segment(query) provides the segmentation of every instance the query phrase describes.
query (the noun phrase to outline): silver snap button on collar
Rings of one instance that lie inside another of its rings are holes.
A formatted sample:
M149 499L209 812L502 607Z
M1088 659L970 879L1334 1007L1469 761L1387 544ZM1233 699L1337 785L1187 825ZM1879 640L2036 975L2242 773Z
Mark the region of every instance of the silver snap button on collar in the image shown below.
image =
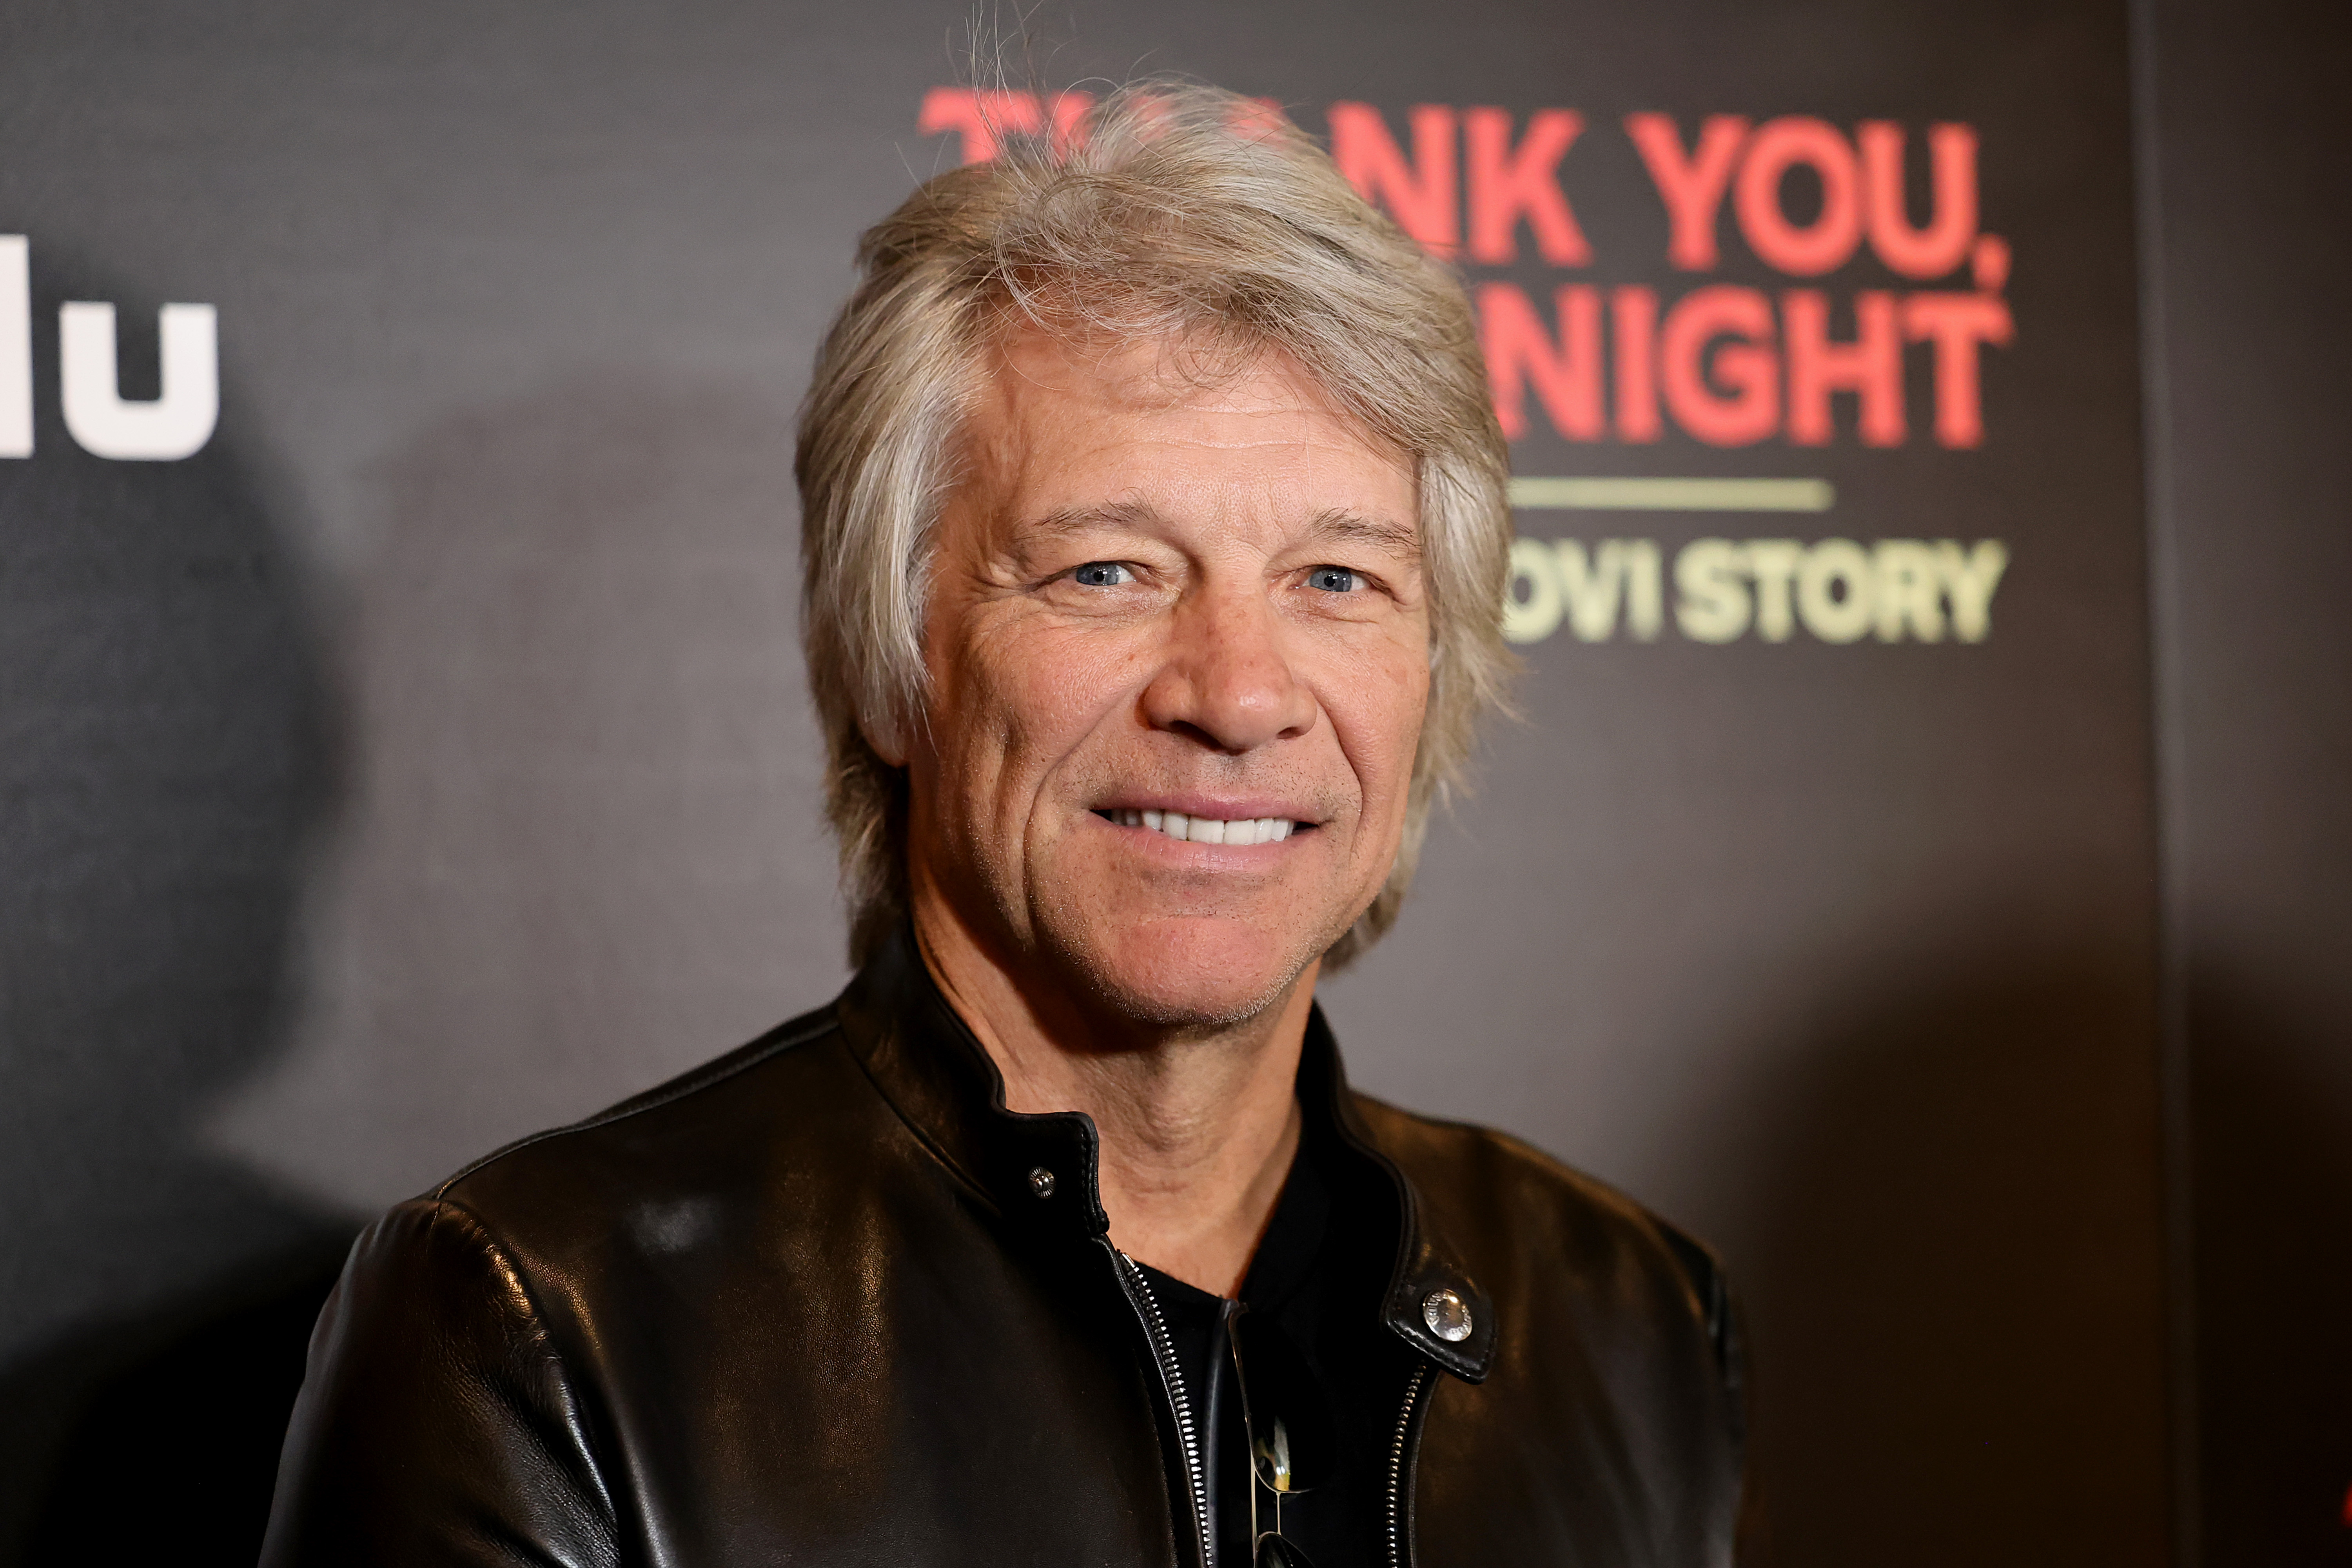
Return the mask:
M1427 1296L1423 1304L1423 1316L1431 1332L1440 1339L1449 1342L1458 1342L1469 1337L1474 1328L1473 1316L1468 1306L1460 1295L1451 1289L1440 1289Z
M1028 1173L1028 1184L1034 1195L1041 1200L1051 1198L1056 1187L1056 1179L1054 1173L1045 1167L1040 1166L1032 1169Z

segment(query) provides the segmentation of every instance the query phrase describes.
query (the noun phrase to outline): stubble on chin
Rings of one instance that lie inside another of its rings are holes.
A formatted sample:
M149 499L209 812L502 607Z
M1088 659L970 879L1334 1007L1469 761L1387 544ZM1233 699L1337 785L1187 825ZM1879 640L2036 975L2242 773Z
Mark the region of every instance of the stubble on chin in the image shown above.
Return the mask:
M1353 922L1324 917L1330 930L1310 929L1286 942L1277 934L1265 939L1266 947L1277 950L1272 961L1250 965L1260 972L1255 984L1240 987L1217 983L1215 957L1184 951L1190 944L1172 938L1161 951L1151 951L1149 921L1085 910L1074 897L1036 900L1029 918L1043 971L1056 975L1095 1008L1136 1029L1163 1036L1213 1035L1244 1026L1285 1004L1303 977Z

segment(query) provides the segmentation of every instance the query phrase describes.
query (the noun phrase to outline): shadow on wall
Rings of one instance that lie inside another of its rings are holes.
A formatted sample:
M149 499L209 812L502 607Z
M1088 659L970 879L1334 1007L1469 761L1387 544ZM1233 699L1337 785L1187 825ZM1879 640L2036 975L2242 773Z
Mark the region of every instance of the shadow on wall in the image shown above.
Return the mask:
M286 1415L299 1380L307 1334L355 1225L276 1190L202 1147L194 1128L207 1103L259 1068L279 1044L286 1008L288 945L307 852L333 795L335 744L327 678L299 580L254 480L221 437L180 462L101 461L75 446L56 412L56 321L61 298L123 300L122 395L156 395L153 305L36 258L37 456L0 464L0 1561L250 1563L257 1552Z
M2345 1041L2327 1033L2328 1006L2298 1007L2286 967L2257 949L2242 962L2193 964L2189 976L2189 1030L2195 1051L2191 1089L2199 1389L2206 1560L2286 1568L2337 1568L2352 1560L2352 1071L2345 1060Z
M356 1220L518 1135L571 1120L703 1061L839 988L841 941L833 859L814 809L822 756L807 715L796 646L788 404L751 387L658 384L635 373L580 376L428 426L376 470L385 511L358 595L334 628L341 682L330 701L318 641L261 499L220 444L181 464L102 464L51 427L0 505L11 644L5 718L23 741L6 758L26 879L0 916L9 952L8 1073L29 1091L0 1108L0 1162L43 1205L0 1216L9 1268L0 1329L0 1562L18 1539L28 1560L254 1561L307 1336ZM300 893L307 986L289 1032L285 949ZM332 796L334 852L310 862ZM365 744L343 761L329 719ZM140 1476L140 1508L121 1506L127 1475Z
M1729 1260L1748 1311L1755 1368L1753 1452L1765 1517L1757 1560L1776 1568L1979 1568L1990 1563L2073 1568L2163 1562L2168 1527L2154 1061L2147 982L2131 966L1962 949L1913 958L1931 981L1853 987L1863 1001L1800 1049L1767 1056L1785 1065L1745 1109L1741 1247Z
M517 397L447 412L393 447L365 472L378 502L364 569L337 629L355 745L330 861L304 920L308 990L297 1048L224 1102L209 1125L221 1142L299 1189L372 1212L517 1137L583 1116L731 1048L838 990L843 943L834 857L818 813L823 751L810 721L797 645L790 404L771 389L635 366L571 371Z

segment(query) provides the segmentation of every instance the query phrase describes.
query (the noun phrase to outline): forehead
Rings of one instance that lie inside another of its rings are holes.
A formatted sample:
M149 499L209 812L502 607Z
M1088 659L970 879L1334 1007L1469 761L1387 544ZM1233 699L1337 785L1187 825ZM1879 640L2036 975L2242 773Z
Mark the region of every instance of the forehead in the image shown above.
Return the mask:
M1328 506L1335 490L1349 491L1349 503L1412 518L1415 489L1411 462L1345 414L1292 358L1273 348L1209 362L1184 343L1162 339L1101 344L1032 331L1015 335L998 347L966 436L976 467L1009 505L1066 489L1248 485Z

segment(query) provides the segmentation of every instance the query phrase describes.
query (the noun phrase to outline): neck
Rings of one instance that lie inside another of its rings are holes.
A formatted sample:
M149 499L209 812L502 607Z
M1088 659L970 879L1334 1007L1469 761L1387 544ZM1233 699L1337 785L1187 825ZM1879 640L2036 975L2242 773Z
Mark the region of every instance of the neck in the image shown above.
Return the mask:
M1276 1002L1243 1022L1212 1027L1145 1025L1129 1018L1101 1018L1058 985L1045 997L992 956L952 917L919 899L914 924L924 961L944 994L986 1049L1004 1079L1008 1109L1026 1113L1083 1111L1094 1121L1101 1142L1097 1180L1114 1245L1137 1259L1212 1294L1235 1296L1274 1211L1299 1141L1301 1121L1294 1091L1318 965L1311 965Z

